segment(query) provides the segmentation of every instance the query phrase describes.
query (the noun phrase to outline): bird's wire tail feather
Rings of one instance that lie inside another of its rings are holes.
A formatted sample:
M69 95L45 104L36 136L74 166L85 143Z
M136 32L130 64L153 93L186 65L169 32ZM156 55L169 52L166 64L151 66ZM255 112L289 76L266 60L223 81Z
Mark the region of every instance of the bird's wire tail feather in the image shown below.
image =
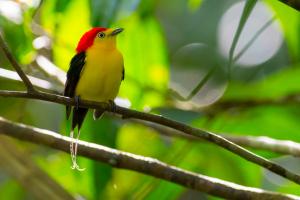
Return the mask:
M95 109L93 113L93 119L96 120L102 117L104 112L106 112L104 110L100 109Z
M72 163L73 167L74 165L74 147L73 149L74 144L73 140L74 136L74 130L72 129L70 133L71 142L70 143L70 151ZM74 168L72 167L71 167L72 169Z
M77 163L77 156L78 142L80 135L80 130L78 130L78 134L77 134L75 142L74 141L74 130L72 130L70 134L70 136L72 140L70 144L70 148L72 164L71 169L75 169L79 171L83 171L86 169L84 168L80 168L78 164Z

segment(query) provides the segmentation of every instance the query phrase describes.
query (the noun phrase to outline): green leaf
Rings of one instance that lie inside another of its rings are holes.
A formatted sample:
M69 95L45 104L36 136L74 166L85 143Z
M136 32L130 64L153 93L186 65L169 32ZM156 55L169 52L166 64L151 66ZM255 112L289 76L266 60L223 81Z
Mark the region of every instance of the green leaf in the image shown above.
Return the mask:
M33 37L31 33L28 30L27 24L16 24L12 23L4 18L0 15L0 25L1 29L3 32L4 38L10 49L12 53L20 63L26 64L30 62L32 58L33 54L33 50L32 43Z
M10 179L5 180L7 181L1 183L0 186L0 199L7 199L14 200L25 199L29 197L30 195L31 194L26 194L26 192L19 184L19 183L14 180Z
M90 28L89 19L89 7L88 2L81 0L76 1L71 1L67 7L63 11L63 13L57 13L53 12L55 5L51 5L47 0L43 8L42 21L43 26L46 27L50 35L53 39L53 60L56 65L65 70L69 69L69 64L71 59L74 55L76 46L82 34L86 32Z
M56 0L55 11L56 12L62 13L66 10L68 6L71 1L69 0Z
M189 0L188 2L188 6L190 10L195 11L200 7L202 2L204 1L201 0Z
M114 20L116 15L117 14L120 3L119 0L90 0L89 2L91 14L91 22L92 26L96 26L109 27Z
M291 55L291 56L293 63L295 63L300 62L300 56L299 58L300 52L300 15L299 11L295 10L279 1L267 0L265 2L269 4L274 11L276 15L276 17L280 20L285 36Z
M82 133L90 134L93 142L99 144L107 146L112 148L116 148L116 143L118 128L116 121L110 118L105 116L97 121L92 120L92 116L88 114L83 130L82 128ZM107 194L106 193L106 187L112 177L112 167L106 164L101 163L92 161L92 171L93 187L93 191L94 199L105 199Z
M292 94L298 93L300 90L300 86L298 82L300 74L300 70L299 65L295 65L295 66L284 69L273 74L269 76L262 80L245 84L240 82L232 82L229 86L223 98L228 100L233 99L278 99L287 95Z
M119 23L118 26L125 27L125 31L118 38L118 46L122 53L124 58L125 74L125 80L121 83L120 96L125 97L131 100L132 106L134 108L142 108L146 105L152 107L162 105L165 101L164 94L166 90L169 76L168 75L168 70L166 49L160 26L155 18L151 17L141 19L138 15L134 15Z

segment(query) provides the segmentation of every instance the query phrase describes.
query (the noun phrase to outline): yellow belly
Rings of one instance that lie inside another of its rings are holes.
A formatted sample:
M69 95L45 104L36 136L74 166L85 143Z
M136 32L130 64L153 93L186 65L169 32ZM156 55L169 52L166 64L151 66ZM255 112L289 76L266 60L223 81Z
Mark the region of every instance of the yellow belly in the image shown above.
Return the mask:
M123 60L122 56L117 49L109 50L93 49L86 52L86 59L84 67L80 75L80 78L75 91L75 95L83 99L94 101L103 102L107 102L110 100L114 100L118 93L120 85L122 80Z

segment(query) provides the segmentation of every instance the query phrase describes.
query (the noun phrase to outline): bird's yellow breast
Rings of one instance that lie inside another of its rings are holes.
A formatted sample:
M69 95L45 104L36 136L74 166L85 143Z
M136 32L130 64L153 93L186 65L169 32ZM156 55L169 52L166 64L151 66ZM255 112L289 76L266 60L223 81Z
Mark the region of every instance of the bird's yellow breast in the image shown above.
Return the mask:
M115 48L103 48L103 46L95 44L86 53L86 57L85 64L81 73L80 78L75 91L75 95L83 99L92 100L90 101L106 102L113 99L117 96L122 79L123 59L121 53Z

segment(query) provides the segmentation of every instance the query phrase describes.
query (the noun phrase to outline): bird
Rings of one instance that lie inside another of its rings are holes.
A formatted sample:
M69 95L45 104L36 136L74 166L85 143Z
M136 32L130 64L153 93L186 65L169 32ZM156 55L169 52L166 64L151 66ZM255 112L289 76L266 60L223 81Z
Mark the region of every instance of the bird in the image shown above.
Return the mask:
M124 63L122 54L117 47L117 35L123 31L123 28L114 28L94 27L83 34L78 43L76 49L76 53L71 60L69 68L67 72L67 77L64 90L64 96L76 99L75 100L75 106L66 105L66 113L67 121L72 113L72 117L70 137L72 138L70 145L70 150L72 162L72 169L83 170L78 165L76 160L78 139L80 135L80 130L88 110L88 109L79 106L80 99L101 102L107 102L115 105L114 100L118 93L121 83L125 77ZM99 119L105 111L103 110L94 110L93 117L95 119ZM77 126L77 136L74 146L74 131Z

